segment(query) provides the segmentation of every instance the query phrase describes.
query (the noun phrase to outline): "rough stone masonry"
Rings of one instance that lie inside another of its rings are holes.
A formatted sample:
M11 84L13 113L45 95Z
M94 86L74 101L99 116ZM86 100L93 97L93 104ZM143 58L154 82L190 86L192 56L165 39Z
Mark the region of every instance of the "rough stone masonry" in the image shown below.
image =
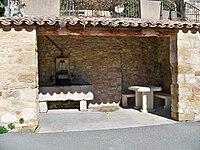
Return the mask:
M200 44L199 39L200 41L200 35L198 31L193 31L192 33L189 29L189 31L180 30L177 35L177 53L178 73L177 77L178 95L178 102L176 103L177 107L178 116L177 116L179 120L200 120Z
M37 56L36 50L37 48L36 31L34 27L24 28L19 29L15 28L11 28L7 27L8 28L0 28L0 125L6 125L9 123L14 123L16 127L15 131L34 131L37 126L38 126L39 118L38 112L39 113L37 97L38 94L37 89ZM23 118L25 122L24 122L22 126L19 122L19 118Z
M145 37L139 37L99 36L50 36L49 38L54 41L63 52L64 57L69 57L69 70L73 77L77 80L83 79L93 85L94 89L94 96L95 98L94 103L120 102L122 93L134 92L128 90L128 87L132 85L153 85L162 86L165 92L170 92L171 76L169 58L169 38ZM60 50L53 45L45 36L38 36L39 72L39 84L42 85L49 84L52 74L55 76L55 58L60 56Z

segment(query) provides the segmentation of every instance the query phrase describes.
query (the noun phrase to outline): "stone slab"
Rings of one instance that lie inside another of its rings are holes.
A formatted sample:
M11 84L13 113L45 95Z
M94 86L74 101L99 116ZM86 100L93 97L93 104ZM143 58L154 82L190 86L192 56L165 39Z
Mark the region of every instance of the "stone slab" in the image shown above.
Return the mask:
M109 129L122 128L135 127L148 126L166 124L176 123L176 121L148 113L145 114L133 109L119 109L119 110L112 112L94 112L86 111L82 112L75 110L76 111L70 110L49 110L48 113L44 113L40 114L41 127L38 133L58 132L79 131L92 130Z

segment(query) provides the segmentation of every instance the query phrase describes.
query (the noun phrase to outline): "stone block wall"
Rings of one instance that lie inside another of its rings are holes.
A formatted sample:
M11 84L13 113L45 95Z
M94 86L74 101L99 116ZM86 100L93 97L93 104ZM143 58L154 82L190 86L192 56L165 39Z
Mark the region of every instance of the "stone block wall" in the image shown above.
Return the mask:
M177 55L178 65L177 72L178 70L177 81L178 97L177 108L178 116L179 120L200 120L200 44L199 39L200 41L200 36L199 32L193 31L194 32L188 31L184 31L180 30L178 33L177 38Z
M121 94L131 92L127 88L132 85L156 85L165 87L165 91L170 91L171 77L169 59L169 38L143 37L110 37L80 36L50 36L50 38L63 52L63 57L69 57L70 71L76 79L82 79L93 85L94 89L95 102L99 103L104 102L117 102L121 101ZM55 75L55 57L61 57L61 52L46 36L38 36L39 67L39 75L40 85L49 84L52 75ZM160 73L165 74L165 76L160 76Z
M9 26L4 29L0 28L0 125L6 125L10 123L14 123L16 127L15 131L16 130L29 131L34 131L37 126L39 122L38 115L39 110L38 108L37 93L38 95L37 84L37 56L36 49L37 45L36 41L36 31L33 26L33 28L27 28L21 29L11 28L8 30ZM19 124L19 118L23 118L25 121L23 125Z
M160 73L159 58L161 53L159 53L161 47L158 46L160 39L159 39L155 37L135 37L131 39L130 37L125 37L121 40L124 44L120 47L122 47L122 90L123 93L128 93L133 92L128 90L128 87L132 85L151 85L160 86L161 82Z
M171 68L170 61L170 38L159 38L158 41L158 58L159 68L160 84L161 88L162 86L162 91L168 93L172 92L171 91L172 78Z

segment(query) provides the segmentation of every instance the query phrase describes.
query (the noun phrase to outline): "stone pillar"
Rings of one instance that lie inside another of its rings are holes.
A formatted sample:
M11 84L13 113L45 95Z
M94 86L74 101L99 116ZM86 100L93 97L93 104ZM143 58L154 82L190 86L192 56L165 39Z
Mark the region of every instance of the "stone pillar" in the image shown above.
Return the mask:
M178 95L178 105L173 107L177 107L177 116L178 120L182 121L195 120L200 120L200 44L199 39L200 41L200 36L199 32L193 31L188 31L184 32L180 30L177 35L177 58L178 62L177 77L177 87L174 89L177 89Z
M177 81L177 64L178 66L177 57L177 39L176 35L172 35L170 38L170 58L171 72L172 76L171 93L172 97L171 104L171 117L176 120L178 120L178 110L177 106L178 100L178 94L177 90L178 86Z
M38 70L37 57L37 53L36 51L37 47L36 32L35 27L28 27L20 28L10 28L10 30L7 30L0 28L0 89L0 125L6 125L10 123L14 123L16 127L15 131L34 131L38 125L39 121L38 94L38 81L37 74ZM22 129L22 125L19 124L19 118L23 118L25 121ZM8 29L8 27L5 28Z

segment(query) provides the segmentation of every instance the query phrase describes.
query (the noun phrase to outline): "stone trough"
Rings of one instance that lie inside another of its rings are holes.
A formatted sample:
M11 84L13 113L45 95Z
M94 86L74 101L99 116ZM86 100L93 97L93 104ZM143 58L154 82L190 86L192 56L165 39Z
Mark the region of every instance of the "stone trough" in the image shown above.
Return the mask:
M93 87L92 85L72 85L70 86L43 86L39 88L39 100L40 112L46 112L48 111L47 102L50 101L65 101L67 100L80 101L80 110L83 111L87 109L87 101L90 100L94 100Z

